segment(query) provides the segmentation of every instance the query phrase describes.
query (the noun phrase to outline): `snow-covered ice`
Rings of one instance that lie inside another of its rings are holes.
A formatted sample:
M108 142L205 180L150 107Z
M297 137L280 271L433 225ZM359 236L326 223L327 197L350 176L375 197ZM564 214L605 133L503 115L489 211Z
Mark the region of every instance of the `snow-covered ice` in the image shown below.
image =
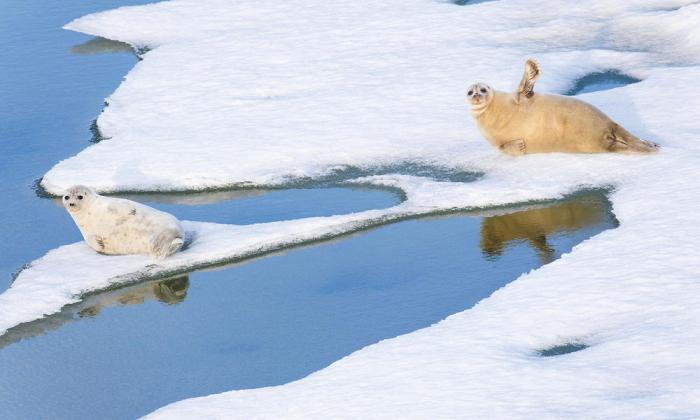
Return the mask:
M149 415L153 418L374 418L379 417L468 418L691 418L700 413L700 283L700 224L695 209L700 201L700 87L700 4L686 0L596 0L583 3L513 0L457 6L448 1L396 0L350 2L181 0L119 9L78 18L66 28L150 48L112 96L97 122L105 140L56 165L43 177L42 186L53 194L74 183L87 183L101 191L202 189L222 186L283 184L294 178L323 176L348 166L367 168L417 161L438 166L485 173L473 183L440 182L410 175L380 175L353 181L403 189L408 199L395 207L338 216L243 226L185 223L197 236L189 249L157 265L144 257L105 257L90 253L84 244L65 245L31 264L0 298L0 331L56 311L88 291L242 257L414 215L557 198L584 187L614 187L611 199L620 227L585 241L559 260L524 275L474 307L430 327L369 346L301 380L275 387L231 392L176 402ZM537 58L544 70L536 90L564 92L580 77L596 71L616 70L643 80L636 85L580 95L640 137L662 144L662 152L653 156L533 155L515 158L496 155L478 133L463 102L465 86L480 79L503 91L515 88L526 56ZM584 343L591 347L571 354L541 359L536 351L569 342ZM76 268L76 257L87 263Z
M356 2L341 5L319 1L220 1L169 1L141 7L128 7L84 17L68 24L66 28L130 43L138 47L152 47L107 101L109 105L97 120L102 136L109 138L58 164L43 177L42 187L54 194L86 179L100 191L135 190L187 190L247 184L279 184L295 177L323 175L343 165L376 166L405 160L476 168L492 154L472 124L463 100L467 84L482 79L505 91L516 88L525 58L531 55L540 60L544 72L537 89L565 91L576 77L611 67L653 82L677 56L665 52L681 50L695 58L700 50L700 30L692 27L677 28L669 20L685 21L700 14L700 6L691 5L675 12L656 12L651 2L592 2L583 7L544 1L534 9L529 2L498 1L465 7L427 0ZM647 101L634 103L643 110L624 109L637 89L615 94L610 102L593 95L590 100L652 140L658 140L657 133L644 128ZM684 2L657 2L657 8Z

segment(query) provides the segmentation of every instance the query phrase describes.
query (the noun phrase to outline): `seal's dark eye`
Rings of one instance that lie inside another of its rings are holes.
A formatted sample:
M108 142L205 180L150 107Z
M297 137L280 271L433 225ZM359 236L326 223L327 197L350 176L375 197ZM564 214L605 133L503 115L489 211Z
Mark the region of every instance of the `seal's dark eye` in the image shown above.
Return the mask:
M69 200L70 197L67 195L65 196L64 197L65 200Z
M470 96L474 93L473 92L471 89L468 93L469 97Z
M77 199L78 198L80 200L84 199L83 198L83 196L82 195L78 195Z
M486 89L484 88L482 88L480 89L481 93L486 93Z

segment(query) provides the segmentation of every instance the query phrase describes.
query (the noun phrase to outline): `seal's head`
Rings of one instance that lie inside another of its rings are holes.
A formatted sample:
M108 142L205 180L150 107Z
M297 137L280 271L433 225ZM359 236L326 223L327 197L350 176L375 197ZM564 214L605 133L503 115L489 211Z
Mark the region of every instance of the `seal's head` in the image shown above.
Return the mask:
M65 191L62 198L62 202L64 206L69 212L74 213L78 212L90 205L97 195L93 190L88 187L81 185L77 185L69 188Z
M478 112L484 109L491 101L493 99L494 93L493 89L485 83L477 83L472 85L467 89L466 96L466 101L472 111Z

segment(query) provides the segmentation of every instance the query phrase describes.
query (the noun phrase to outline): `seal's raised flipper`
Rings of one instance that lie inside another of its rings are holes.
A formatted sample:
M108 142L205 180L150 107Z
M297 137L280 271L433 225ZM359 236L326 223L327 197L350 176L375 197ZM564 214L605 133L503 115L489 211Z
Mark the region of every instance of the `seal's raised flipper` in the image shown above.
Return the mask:
M518 156L526 154L526 145L524 140L515 140L505 143L500 146L500 149L503 153L514 156Z
M613 124L613 127L606 139L608 143L608 149L613 152L632 154L641 154L654 153L658 151L660 146L658 144L640 139L630 133L622 127L617 124Z
M523 76L518 87L517 94L517 100L519 101L524 98L529 98L533 96L534 92L534 85L536 81L540 74L540 69L538 63L531 59L528 59L525 64L525 68Z

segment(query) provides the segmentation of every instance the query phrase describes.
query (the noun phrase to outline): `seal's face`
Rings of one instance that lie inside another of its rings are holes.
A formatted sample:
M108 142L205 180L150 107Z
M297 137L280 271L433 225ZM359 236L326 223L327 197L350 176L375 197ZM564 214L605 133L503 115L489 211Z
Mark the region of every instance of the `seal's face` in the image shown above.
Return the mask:
M493 89L489 86L483 83L477 83L472 85L467 89L466 95L466 101L472 109L476 109L481 108L485 106L490 102L493 97Z
M64 207L71 213L79 212L92 202L96 196L96 193L88 187L80 185L70 187L70 188L64 192L62 199Z

